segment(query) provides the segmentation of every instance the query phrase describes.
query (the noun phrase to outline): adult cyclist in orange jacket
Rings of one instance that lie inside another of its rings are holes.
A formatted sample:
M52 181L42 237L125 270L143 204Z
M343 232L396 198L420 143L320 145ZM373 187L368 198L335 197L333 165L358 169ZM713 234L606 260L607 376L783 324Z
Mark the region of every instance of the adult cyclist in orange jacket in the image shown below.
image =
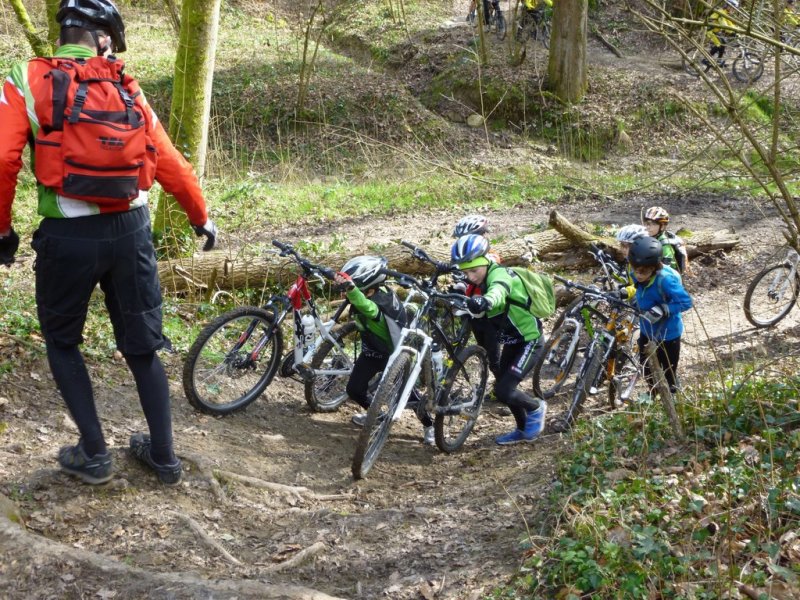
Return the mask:
M147 202L147 190L133 191L133 199L111 199L98 204L67 196L38 184L38 213L42 218L31 244L36 253L35 269L37 313L53 378L81 434L77 444L61 448L57 458L62 469L90 484L106 483L113 477L112 462L97 415L91 382L79 346L91 296L98 283L103 290L117 345L133 374L151 435L135 434L130 441L131 454L153 470L164 484L179 483L183 467L174 452L167 376L155 351L166 345L162 330L162 302ZM41 114L41 103L53 90L47 62L36 59L13 66L0 95L0 242L0 264L11 265L20 241L12 226L12 206L25 145L34 143L41 121L47 122L48 115ZM121 15L111 0L62 0L57 15L61 33L55 58L83 62L126 50L125 30ZM198 236L206 236L205 251L214 247L218 230L208 216L201 189L191 166L175 148L144 97L140 93L133 98L137 110L143 115L158 156L154 178L181 204Z

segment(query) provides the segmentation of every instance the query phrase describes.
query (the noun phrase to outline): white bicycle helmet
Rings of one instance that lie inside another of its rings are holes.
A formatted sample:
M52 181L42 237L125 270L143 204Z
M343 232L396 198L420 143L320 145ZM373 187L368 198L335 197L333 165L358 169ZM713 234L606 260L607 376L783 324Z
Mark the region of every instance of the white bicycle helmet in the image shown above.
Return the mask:
M635 224L631 224L623 227L616 233L616 239L621 243L632 243L636 240L642 237L648 236L649 234L647 230L643 225Z
M481 215L468 215L459 220L454 229L453 234L454 239L470 234L484 234L489 232L488 219Z
M725 0L726 4L733 8L738 8L739 4L738 0Z
M381 271L387 266L388 262L387 258L375 256L364 255L355 257L346 262L341 271L350 276L356 286L363 291L364 290L377 286L386 280L386 274Z
M669 213L663 208L659 206L654 206L647 209L644 214L644 220L648 220L657 222L663 224L669 223L670 217Z

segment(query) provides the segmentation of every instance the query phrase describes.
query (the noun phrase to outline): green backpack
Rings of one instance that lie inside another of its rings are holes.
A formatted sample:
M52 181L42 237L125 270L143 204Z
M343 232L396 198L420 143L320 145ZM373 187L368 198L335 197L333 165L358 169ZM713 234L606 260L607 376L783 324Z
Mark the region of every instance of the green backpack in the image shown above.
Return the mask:
M524 267L508 267L508 270L521 279L524 285L529 299L529 303L526 307L532 315L538 318L546 318L550 316L555 312L556 306L556 302L555 291L552 279L547 275L542 273L538 273Z

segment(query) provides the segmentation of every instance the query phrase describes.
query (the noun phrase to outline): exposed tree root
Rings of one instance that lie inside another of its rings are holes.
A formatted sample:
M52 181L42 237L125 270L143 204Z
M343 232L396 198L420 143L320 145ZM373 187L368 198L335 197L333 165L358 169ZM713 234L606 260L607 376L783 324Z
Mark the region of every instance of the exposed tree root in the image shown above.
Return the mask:
M287 569L292 568L300 564L309 558L321 553L325 548L325 544L322 542L317 542L298 552L288 560L273 565L261 570L264 573L271 573L283 571Z
M253 579L206 580L194 573L159 573L128 565L104 556L32 534L0 515L0 557L16 557L20 563L35 556L40 566L49 560L54 565L63 565L65 561L78 564L88 573L95 573L100 578L112 583L107 584L125 590L129 597L152 597L151 593L159 597L190 598L204 597L227 598L259 598L273 600L345 600L306 587L291 585L272 584ZM320 542L303 551L285 563L281 563L273 572L295 565L309 556L318 552L317 545L325 546Z
M229 481L235 481L293 498L298 501L310 500L315 501L325 501L345 499L352 499L352 494L317 494L305 487L299 486L291 486L267 481L253 477L222 470L214 470L213 473L217 478Z
M192 453L179 453L183 458L187 459L196 465L200 475L208 482L216 500L223 504L227 502L227 498L218 480L214 475L213 466L208 459L200 455Z
M241 565L242 563L228 552L221 544L209 536L200 524L191 517L183 513L176 511L170 511L170 513L189 526L203 543L214 550L229 562L235 565Z

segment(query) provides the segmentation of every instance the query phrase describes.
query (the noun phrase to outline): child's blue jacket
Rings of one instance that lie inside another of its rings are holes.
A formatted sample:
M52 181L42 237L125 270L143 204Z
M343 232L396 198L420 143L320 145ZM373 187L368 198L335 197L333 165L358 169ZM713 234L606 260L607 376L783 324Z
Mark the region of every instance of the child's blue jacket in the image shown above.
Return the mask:
M656 341L669 341L680 337L684 331L681 313L688 310L692 307L692 299L683 287L680 277L671 269L661 269L648 282L644 283L635 282L636 292L636 302L641 310L646 311L656 306L665 306L669 315L654 324L640 318L640 331L643 336Z

